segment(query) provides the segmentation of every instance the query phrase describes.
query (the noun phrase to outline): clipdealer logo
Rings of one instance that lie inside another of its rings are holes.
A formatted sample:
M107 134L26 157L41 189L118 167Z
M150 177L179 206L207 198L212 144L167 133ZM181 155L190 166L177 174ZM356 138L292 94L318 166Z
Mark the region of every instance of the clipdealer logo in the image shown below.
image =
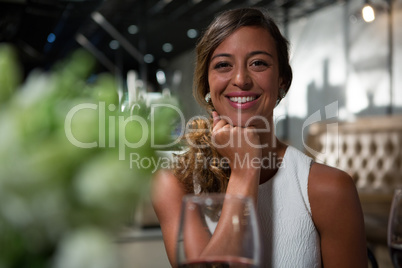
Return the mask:
M143 117L135 114L125 115L110 115L107 119L107 108L110 113L116 111L117 107L113 104L106 106L105 102L97 103L85 103L79 104L70 109L66 116L64 124L65 134L70 143L75 146L81 148L114 148L118 147L119 155L119 160L126 160L126 148L139 148L144 146L148 141L152 149L162 150L178 144L185 136L189 146L202 148L207 145L195 144L183 134L193 132L209 132L211 128L209 118L202 116L194 116L186 124L184 115L178 107L170 104L150 104L149 120L144 119ZM325 161L330 156L339 157L338 122L326 124L326 131L322 138L324 147L319 151L310 147L306 141L303 134L305 129L316 123L329 119L338 117L338 103L337 101L325 106L325 117L321 116L321 111L318 110L307 118L304 122L301 131L303 145L304 149L312 155L316 160ZM176 139L167 144L157 144L155 140L155 115L156 110L162 108L171 109L177 114L180 122L177 124L180 131L177 135ZM73 125L75 119L85 115L86 112L91 112L94 119L98 119L98 137L91 141L82 141L75 135ZM172 164L170 158L148 159L140 158L140 155L136 153L131 153L130 158L130 166L145 167L153 165L160 167L166 167ZM272 160L278 157L271 155L259 160L251 159L239 159L238 155L235 162L241 166L247 162L251 162L256 165L265 166L268 162L270 166L277 166L279 163L272 163ZM131 142L127 139L125 130L130 122L135 122L139 127L139 133L140 139L135 142ZM217 148L241 146L241 140L229 137L227 144L217 144L212 136L211 145ZM271 130L269 122L266 118L259 116L254 116L248 120L257 120L265 122L266 129L254 129L253 131L260 133L269 133ZM274 136L270 144L252 144L246 137L243 141L256 148L262 148L270 146L276 146L276 140ZM191 127L193 120L203 120L207 123L205 129L192 129ZM226 120L229 124L233 123L230 118L222 116L221 119ZM203 164L209 163L210 159L204 159ZM116 133L117 125L120 130ZM108 120L108 127L105 121ZM275 120L275 124L279 122ZM239 112L239 119L241 115Z
M303 146L307 152L308 152L314 157L316 161L326 162L330 162L334 165L340 155L339 129L338 116L339 112L338 101L335 101L325 106L325 117L320 116L322 111L318 110L309 116L304 122L302 128L302 135L305 129L316 123L325 121L330 119L334 119L333 122L328 121L325 125L326 129L321 133L319 133L320 137L320 143L323 145L320 151L315 150L308 145L303 134L302 137Z
M119 160L125 160L126 147L134 149L140 148L149 142L151 147L155 149L161 149L168 148L178 143L183 133L180 133L178 138L167 144L156 144L156 138L155 113L156 109L160 108L171 109L177 113L183 126L184 116L178 107L170 104L150 104L149 120L148 121L141 116L136 114L124 115L107 115L105 102L99 102L98 104L92 103L85 103L79 104L70 109L66 116L64 124L65 134L70 143L77 147L86 149L93 148L114 148L119 147ZM77 117L84 116L90 112L93 119L98 119L98 136L96 140L84 142L75 136L73 127L74 121ZM135 142L130 142L126 135L126 129L129 123L137 123L139 140ZM114 112L117 106L111 103L107 108L109 112ZM106 121L108 121L108 127L106 127ZM108 136L108 140L106 143L106 136ZM120 130L116 134L116 129ZM184 131L184 127L182 127L182 132ZM117 140L115 135L118 135Z

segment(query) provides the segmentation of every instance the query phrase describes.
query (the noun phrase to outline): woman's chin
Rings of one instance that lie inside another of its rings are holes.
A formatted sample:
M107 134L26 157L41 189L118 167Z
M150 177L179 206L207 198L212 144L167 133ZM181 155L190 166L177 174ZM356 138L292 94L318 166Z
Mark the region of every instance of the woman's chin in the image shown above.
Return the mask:
M244 127L250 127L268 129L270 128L270 124L268 120L264 117L257 117L255 116L251 118L242 118L239 120L233 120L233 124L230 125L246 128Z

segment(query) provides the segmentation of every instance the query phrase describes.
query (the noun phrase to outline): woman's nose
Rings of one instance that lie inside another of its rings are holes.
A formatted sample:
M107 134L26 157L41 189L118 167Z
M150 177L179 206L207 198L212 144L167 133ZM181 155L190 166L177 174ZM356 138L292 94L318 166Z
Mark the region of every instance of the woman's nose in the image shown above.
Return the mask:
M238 68L236 68L233 75L233 84L243 90L247 90L251 88L252 84L252 81L247 69L248 68L240 67Z

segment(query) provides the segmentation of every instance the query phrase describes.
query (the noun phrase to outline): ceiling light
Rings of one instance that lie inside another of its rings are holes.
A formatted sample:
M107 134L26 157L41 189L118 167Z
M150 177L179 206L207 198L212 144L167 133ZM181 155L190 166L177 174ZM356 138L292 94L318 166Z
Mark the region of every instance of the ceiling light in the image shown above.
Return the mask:
M196 38L198 35L198 31L195 29L189 29L187 32L187 36L192 39Z
M127 30L128 30L128 33L133 34L139 33L138 32L138 27L135 25L130 25Z
M50 33L47 38L47 42L49 43L53 43L56 39L56 35L54 33Z
M148 63L152 63L154 60L154 56L151 54L148 54L144 55L144 62Z
M371 22L375 20L375 13L373 7L368 4L367 4L363 7L362 11L362 15L363 19L367 22Z
M173 49L173 45L170 43L166 43L164 44L163 44L162 48L164 52L168 53L172 51Z
M162 70L158 70L156 74L157 81L160 85L164 85L166 82L166 76L164 71Z
M116 40L112 40L111 42L110 40L109 46L112 50L116 50L118 49L120 45L118 41Z

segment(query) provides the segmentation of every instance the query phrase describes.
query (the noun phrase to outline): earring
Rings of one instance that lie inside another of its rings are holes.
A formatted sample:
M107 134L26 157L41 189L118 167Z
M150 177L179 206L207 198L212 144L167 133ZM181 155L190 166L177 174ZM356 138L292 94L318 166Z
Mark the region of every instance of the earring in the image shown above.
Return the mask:
M282 88L279 89L279 90L277 99L275 107L276 106L277 106L280 102L286 95L286 91Z
M286 93L284 89L282 88L280 88L279 91L279 96L282 100L286 95Z
M205 96L205 101L208 103L210 103L211 99L211 96L209 91Z

